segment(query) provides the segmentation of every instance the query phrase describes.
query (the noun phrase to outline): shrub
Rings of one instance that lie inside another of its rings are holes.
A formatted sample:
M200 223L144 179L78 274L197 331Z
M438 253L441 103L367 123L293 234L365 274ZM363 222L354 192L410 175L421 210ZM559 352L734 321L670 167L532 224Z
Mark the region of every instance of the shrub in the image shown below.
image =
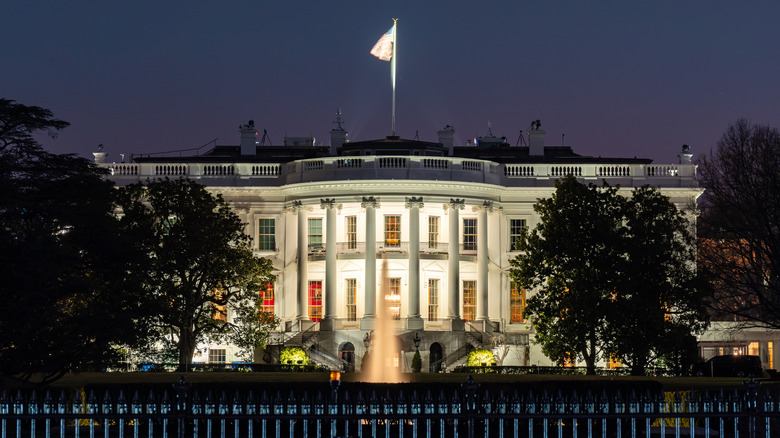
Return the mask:
M421 372L422 364L421 356L419 352L420 351L416 351L413 357L411 364L411 368L412 372L417 373Z
M496 362L494 354L490 351L485 349L477 349L471 351L468 356L467 366L495 366Z
M280 356L280 363L286 365L309 365L310 363L309 359L306 353L302 348L298 347L288 347L281 351Z

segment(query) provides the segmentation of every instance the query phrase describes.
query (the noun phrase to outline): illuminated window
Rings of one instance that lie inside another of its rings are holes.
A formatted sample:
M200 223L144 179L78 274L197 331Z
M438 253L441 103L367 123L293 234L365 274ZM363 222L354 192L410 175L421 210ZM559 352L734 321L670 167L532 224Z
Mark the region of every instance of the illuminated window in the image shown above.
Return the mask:
M357 220L356 216L347 216L345 219L345 227L347 247L349 249L357 249Z
M394 215L385 216L385 246L400 246L400 216Z
M518 286L515 282L511 282L510 291L510 302L509 306L510 314L510 323L525 323L525 319L523 315L526 303L526 290Z
M622 367L622 363L620 359L618 357L614 356L609 356L607 366L608 369L613 369Z
M213 303L214 311L213 315L213 319L216 320L227 322L227 307L225 304ZM214 292L214 296L215 300L221 301L224 296L225 290L219 289Z
M472 218L470 219L463 219L463 249L471 251L477 249L477 219Z
M568 352L564 354L563 366L566 367L572 367L576 366L576 355L570 352Z
M428 319L431 321L436 321L438 318L439 279L429 279L428 284Z
M262 218L258 220L258 249L262 251L273 251L276 249L275 242L275 220L271 218Z
M322 281L309 281L308 288L308 301L309 319L314 322L320 321L322 317Z
M385 298L386 304L389 310L391 318L396 320L400 319L400 305L401 299L400 292L401 278L388 278L388 293Z
M262 312L270 314L274 314L275 309L274 287L273 283L268 283L260 292L260 307Z
M759 343L757 342L750 342L748 348L748 355L752 355L757 356L759 355Z
M465 321L472 321L475 319L476 307L476 281L470 280L466 281L463 281L463 317Z
M226 363L226 349L209 349L209 363Z
M768 365L767 363L769 369L774 369L773 360L773 342L769 341L767 345L768 363Z
M437 216L428 216L428 240L429 248L433 249L437 248L439 240L439 224L440 218Z
M345 287L346 291L346 308L347 320L352 321L357 320L356 291L356 279L346 279L346 283Z
M526 219L510 219L509 224L509 251L516 251L518 247L520 240L525 232L526 226Z
M321 249L323 245L322 224L322 218L309 218L308 221L308 242L309 250Z

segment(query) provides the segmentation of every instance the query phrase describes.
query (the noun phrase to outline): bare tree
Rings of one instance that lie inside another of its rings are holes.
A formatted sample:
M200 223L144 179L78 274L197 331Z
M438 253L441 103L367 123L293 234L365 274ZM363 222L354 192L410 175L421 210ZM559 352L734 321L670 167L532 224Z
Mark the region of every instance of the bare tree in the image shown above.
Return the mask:
M701 201L703 209L699 231L699 258L700 270L707 275L713 287L711 305L715 319L728 319L741 321L748 326L780 328L780 203L780 131L767 125L754 125L741 118L727 129L714 150L698 160L700 183L706 190Z

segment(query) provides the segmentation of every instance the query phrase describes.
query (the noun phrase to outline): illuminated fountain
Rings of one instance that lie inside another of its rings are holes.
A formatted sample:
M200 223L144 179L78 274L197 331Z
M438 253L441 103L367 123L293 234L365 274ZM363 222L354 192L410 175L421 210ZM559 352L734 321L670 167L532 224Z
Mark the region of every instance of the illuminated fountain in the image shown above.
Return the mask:
M395 295L391 295L388 275L387 260L383 260L380 294L380 300L376 313L377 317L375 327L371 335L367 335L366 345L371 347L367 368L362 370L363 375L361 380L368 382L389 383L398 383L406 381L401 375L400 366L400 351L395 334L394 323L391 313L391 307L400 305Z

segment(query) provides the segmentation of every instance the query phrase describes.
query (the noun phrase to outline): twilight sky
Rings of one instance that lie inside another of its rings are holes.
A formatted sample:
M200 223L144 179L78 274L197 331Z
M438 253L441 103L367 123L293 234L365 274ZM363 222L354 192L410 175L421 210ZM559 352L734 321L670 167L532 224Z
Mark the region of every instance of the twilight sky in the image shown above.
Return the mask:
M327 146L336 108L341 107L352 141L381 138L390 134L390 64L368 54L375 41L398 19L397 131L400 137L436 141L436 131L450 123L456 130L456 145L486 134L489 121L496 136L505 136L513 146L532 120L541 119L548 145L568 144L581 155L652 158L656 163L675 163L682 144L690 144L695 155L708 151L731 123L741 117L780 128L780 2L719 0L507 1L426 0L379 2L362 0L300 1L114 1L8 0L0 14L0 97L51 109L56 117L72 123L56 140L41 139L47 149L59 153L72 152L88 157L102 143L111 161L120 161L119 154L160 152L201 147L216 138L218 144L239 144L238 125L252 119L260 130L266 129L273 145L281 144L284 136L313 136Z

